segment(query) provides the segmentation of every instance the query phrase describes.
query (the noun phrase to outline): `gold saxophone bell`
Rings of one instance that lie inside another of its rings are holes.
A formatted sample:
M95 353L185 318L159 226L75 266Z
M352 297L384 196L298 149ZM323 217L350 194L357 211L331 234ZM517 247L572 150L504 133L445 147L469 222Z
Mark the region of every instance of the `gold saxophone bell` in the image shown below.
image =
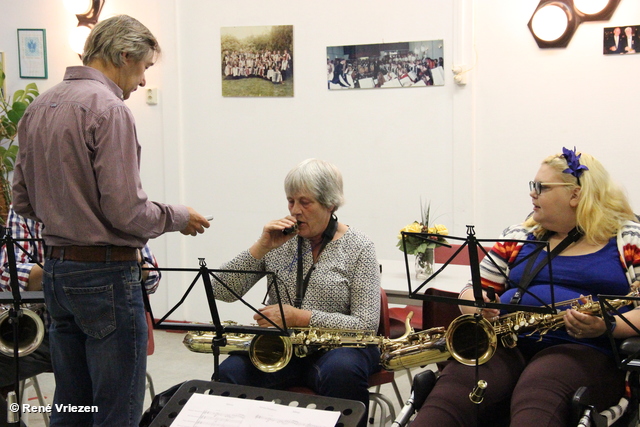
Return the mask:
M43 304L35 304L31 305L27 305L20 310L22 314L19 321L19 327L18 334L19 338L18 347L18 356L22 357L30 354L38 348L44 339L45 328L42 320L39 315L28 307L43 307ZM0 353L10 357L14 357L14 352L15 340L13 326L10 320L10 306L1 306L0 311Z
M488 361L495 353L497 346L497 335L493 325L487 320L483 318L476 319L476 315L466 314L458 317L450 324L446 332L445 337L447 345L452 357L461 363L468 366L481 365Z
M285 367L289 362L293 354L293 346L291 340L287 337L274 335L256 335L251 341L249 352L250 359L255 367L263 372L270 373L278 371Z

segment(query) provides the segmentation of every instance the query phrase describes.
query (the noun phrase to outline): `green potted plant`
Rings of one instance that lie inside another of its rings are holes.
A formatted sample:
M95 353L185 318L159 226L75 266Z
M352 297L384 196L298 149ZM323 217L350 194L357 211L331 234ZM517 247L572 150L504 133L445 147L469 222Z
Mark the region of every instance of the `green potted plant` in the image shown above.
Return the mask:
M14 168L18 151L18 145L16 144L17 130L17 126L27 107L39 94L36 83L28 83L24 90L20 89L15 92L11 98L4 91L0 90L0 225L6 224L9 207L11 203L11 183L8 177ZM0 88L4 87L5 73L0 69Z

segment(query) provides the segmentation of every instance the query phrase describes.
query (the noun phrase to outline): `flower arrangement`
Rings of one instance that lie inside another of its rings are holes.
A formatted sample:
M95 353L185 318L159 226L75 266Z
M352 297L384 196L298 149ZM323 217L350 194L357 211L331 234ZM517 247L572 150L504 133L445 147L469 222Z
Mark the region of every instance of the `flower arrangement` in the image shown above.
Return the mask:
M425 207L421 207L421 222L415 221L401 229L398 238L397 247L404 252L402 232L424 233L444 235L448 235L448 231L447 227L441 224L434 224L430 225L430 204ZM414 255L422 254L426 253L428 249L433 249L438 245L422 238L414 236L406 236L405 241L407 254ZM430 239L447 244L446 238L441 237L431 236Z

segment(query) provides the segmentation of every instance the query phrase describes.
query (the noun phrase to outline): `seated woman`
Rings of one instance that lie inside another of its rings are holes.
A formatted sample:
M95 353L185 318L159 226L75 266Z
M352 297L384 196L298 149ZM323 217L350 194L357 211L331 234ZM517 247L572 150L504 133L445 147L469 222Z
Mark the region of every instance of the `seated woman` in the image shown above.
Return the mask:
M496 353L485 363L476 368L452 361L448 362L435 386L420 410L412 426L530 426L568 426L572 394L581 386L587 386L597 391L597 409L602 410L618 403L624 391L625 373L617 368L607 334L607 327L602 317L590 315L569 308L564 316L564 327L541 336L537 333L532 336L519 335L516 348L508 349L499 344ZM565 148L562 154L550 156L544 160L530 186L533 213L524 223L507 228L499 239L530 240L547 240L552 254L555 247L560 247L560 251L551 261L555 302L602 294L627 295L640 273L640 224L634 223L635 217L623 191L614 184L601 163L586 153L580 154ZM496 266L486 258L481 263L482 287L495 289L498 302L536 306L542 305L531 293L547 304L551 303L549 268L538 270L529 261L519 262L538 246L520 242L498 242L489 253ZM478 379L488 382L482 404L473 404L468 397ZM612 336L619 339L635 335L634 330L622 321L616 321ZM640 326L640 310L632 310L624 314L635 326ZM493 320L501 313L494 309L485 309L481 312L486 320ZM473 300L473 291L467 285L459 298ZM531 261L539 264L548 258L544 249ZM519 299L515 285L528 286ZM474 313L473 307L460 307L464 313ZM501 275L499 269L509 277L509 282ZM484 301L489 300L484 290Z
M285 179L285 190L290 215L267 223L259 239L249 248L221 267L223 269L276 272L287 327L332 328L377 331L380 318L380 280L378 263L373 243L362 233L338 221L334 213L343 203L342 175L336 167L324 161L309 159L301 163L289 172ZM367 348L339 348L328 351L319 351L303 358L293 357L287 366L278 372L266 373L254 367L248 356L232 354L220 364L219 371L222 382L269 388L282 389L294 386L306 386L321 395L362 401L368 407L368 377L379 369L380 349L372 346ZM219 277L238 294L244 295L262 276L227 273ZM282 323L273 283L268 282L269 304L259 311L281 327ZM218 284L215 289L216 297L225 301L234 301L233 295ZM258 325L266 327L271 325L259 315L254 315ZM283 230L297 225L297 232L285 234ZM298 268L304 273L298 278Z

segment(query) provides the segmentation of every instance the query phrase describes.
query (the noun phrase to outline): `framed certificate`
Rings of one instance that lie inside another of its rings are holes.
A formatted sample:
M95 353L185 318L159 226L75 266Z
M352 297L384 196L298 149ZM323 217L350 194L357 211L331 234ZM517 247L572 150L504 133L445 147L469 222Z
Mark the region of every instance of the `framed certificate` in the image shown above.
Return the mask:
M46 33L45 29L17 29L18 41L19 63L20 78L36 78L45 79L48 77L47 62L46 39Z

